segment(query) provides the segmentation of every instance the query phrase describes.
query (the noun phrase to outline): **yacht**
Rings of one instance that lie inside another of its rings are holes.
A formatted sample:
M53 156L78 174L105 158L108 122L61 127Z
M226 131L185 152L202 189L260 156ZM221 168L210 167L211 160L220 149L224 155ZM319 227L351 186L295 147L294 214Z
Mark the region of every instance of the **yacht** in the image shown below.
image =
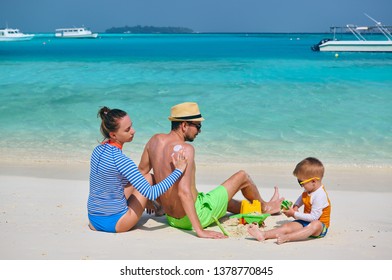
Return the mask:
M73 27L75 28L64 28L56 29L55 32L55 37L60 38L97 38L98 34L99 33L94 33L88 29L84 27L77 27L79 28Z
M388 28L372 18L366 14L365 15L376 23L376 26L372 27L360 27L353 25L346 25L345 29L353 34L356 40L337 40L335 36L336 32L336 27L333 27L334 33L334 38L332 39L327 38L322 40L317 44L311 47L312 51L338 52L392 52L392 35ZM366 39L362 32L366 31L371 32L375 30L386 38L383 40L372 40Z
M18 29L6 28L4 29L0 29L0 41L19 41L30 40L36 35L30 34L25 34L19 31L21 30Z

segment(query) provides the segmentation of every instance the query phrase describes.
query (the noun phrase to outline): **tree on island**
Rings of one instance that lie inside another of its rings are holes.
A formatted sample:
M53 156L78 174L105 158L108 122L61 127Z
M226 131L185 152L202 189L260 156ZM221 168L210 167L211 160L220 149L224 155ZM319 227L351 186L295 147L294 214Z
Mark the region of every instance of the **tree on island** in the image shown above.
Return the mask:
M192 29L187 28L183 27L164 27L146 26L142 26L139 25L131 27L127 26L121 27L113 27L104 31L107 33L126 33L141 34L160 33L164 34L183 33L194 33Z

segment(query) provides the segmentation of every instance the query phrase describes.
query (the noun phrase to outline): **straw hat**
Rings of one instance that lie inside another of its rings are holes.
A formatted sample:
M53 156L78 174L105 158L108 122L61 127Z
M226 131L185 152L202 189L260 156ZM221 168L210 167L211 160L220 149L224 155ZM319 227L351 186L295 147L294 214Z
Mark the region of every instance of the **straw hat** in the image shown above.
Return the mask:
M172 107L171 110L171 115L167 118L171 121L203 121L204 119L201 114L198 106L197 103L193 102L186 102L184 103L178 104Z

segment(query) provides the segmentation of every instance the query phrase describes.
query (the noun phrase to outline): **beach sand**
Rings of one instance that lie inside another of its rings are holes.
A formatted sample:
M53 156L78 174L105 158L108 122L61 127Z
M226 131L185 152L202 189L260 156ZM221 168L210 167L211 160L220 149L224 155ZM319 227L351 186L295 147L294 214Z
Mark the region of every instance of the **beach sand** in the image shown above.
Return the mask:
M164 217L157 217L144 214L136 228L127 233L115 234L90 231L87 225L86 202L89 190L88 177L88 163L70 164L38 163L30 164L12 163L2 163L0 174L0 260L199 260L310 260L392 260L392 173L390 168L350 167L327 167L324 182L332 204L331 226L325 238L276 245L275 240L259 242L247 234L235 236L222 240L198 239L192 231L185 231L169 227L166 223ZM301 191L295 179L291 173L293 166L215 166L199 165L197 171L198 191L208 191L224 181L228 176L241 168L247 170L258 186L264 198L269 199L272 195L274 185L279 186L281 195L290 200L295 201ZM288 220L284 215L274 215L265 220L266 229L280 225ZM228 230L226 222L230 214L220 220ZM219 231L218 226L214 225L210 229ZM235 198L242 199L242 195L238 194Z

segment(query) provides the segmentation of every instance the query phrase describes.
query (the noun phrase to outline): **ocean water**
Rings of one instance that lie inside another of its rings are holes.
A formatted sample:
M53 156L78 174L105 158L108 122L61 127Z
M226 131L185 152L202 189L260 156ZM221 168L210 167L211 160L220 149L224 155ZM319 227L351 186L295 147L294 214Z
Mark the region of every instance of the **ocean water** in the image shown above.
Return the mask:
M176 35L104 35L95 40L57 39L48 34L38 34L32 41L0 43L0 160L88 162L92 150L102 138L99 131L98 109L103 105L126 110L132 118L136 132L135 140L123 150L137 162L145 144L154 133L170 131L170 123L167 118L173 105L187 101L197 101L205 120L201 133L193 143L196 148L198 163L233 163L276 164L296 162L308 156L314 156L329 164L392 167L392 54L350 53L314 53L309 48L323 38L325 34L198 34Z

